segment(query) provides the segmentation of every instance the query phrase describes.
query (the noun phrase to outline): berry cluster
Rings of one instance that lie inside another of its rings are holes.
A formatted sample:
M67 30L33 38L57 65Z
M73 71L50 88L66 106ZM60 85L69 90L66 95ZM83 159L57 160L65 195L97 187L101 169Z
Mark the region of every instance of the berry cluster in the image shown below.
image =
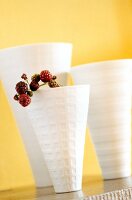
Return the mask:
M31 97L33 96L33 92L37 90L42 86L48 84L48 86L52 88L59 87L61 86L56 82L56 78L58 77L52 75L48 70L44 70L39 74L34 74L31 78L31 82L29 83L28 79L26 74L22 74L21 78L24 80L17 83L15 88L17 93L14 97L14 100L18 101L23 107L24 107L28 106L31 102ZM41 84L40 82L41 80Z

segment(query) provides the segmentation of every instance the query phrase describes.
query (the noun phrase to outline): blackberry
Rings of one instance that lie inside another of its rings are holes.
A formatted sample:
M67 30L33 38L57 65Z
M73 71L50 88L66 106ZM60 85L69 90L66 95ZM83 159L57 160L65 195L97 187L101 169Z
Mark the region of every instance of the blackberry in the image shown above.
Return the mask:
M33 80L30 84L30 88L32 91L36 91L39 87L39 86L38 82L34 81Z
M16 88L15 88L18 94L25 94L28 89L28 86L25 82L21 81L16 84Z

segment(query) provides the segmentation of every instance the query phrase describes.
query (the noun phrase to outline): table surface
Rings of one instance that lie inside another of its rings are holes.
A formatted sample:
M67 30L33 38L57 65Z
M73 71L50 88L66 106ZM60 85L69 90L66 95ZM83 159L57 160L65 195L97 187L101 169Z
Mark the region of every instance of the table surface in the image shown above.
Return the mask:
M126 178L113 180L101 181L101 180L84 183L83 186L82 191L72 192L71 193L55 194L53 187L40 188L34 189L28 188L16 190L2 191L0 193L0 200L46 200L80 200L85 198L83 197L89 196L106 193L109 192L113 191L127 188L132 187L132 177L130 177Z

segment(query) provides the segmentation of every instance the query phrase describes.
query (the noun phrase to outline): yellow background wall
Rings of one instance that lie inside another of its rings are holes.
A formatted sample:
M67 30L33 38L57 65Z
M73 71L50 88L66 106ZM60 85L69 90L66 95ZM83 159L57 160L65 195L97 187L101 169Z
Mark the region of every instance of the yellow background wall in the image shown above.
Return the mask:
M9 190L16 188L17 189L23 187L29 187L33 189L35 184L34 179L28 159L27 155L20 137L18 129L12 114L11 109L9 106L5 93L1 83L0 84L0 191Z
M77 64L95 61L111 59L124 58L132 57L132 0L0 0L0 48L12 46L22 44L29 43L53 41L65 41L72 42L74 46L73 55L73 64Z
M58 41L72 42L74 47L73 50L73 65L90 62L113 59L126 58L132 58L132 0L0 0L0 48L2 48L24 44L40 42L60 42ZM92 144L88 133L86 136L84 167L84 175L86 176L99 174L101 173L97 162ZM1 141L2 135L5 131L3 126L0 131L0 143ZM14 138L18 134L17 130L12 127L10 130L14 132ZM26 160L26 164L23 169L28 173L29 168ZM25 157L24 150L21 154L21 158L24 162ZM30 182L34 183L31 173L29 176ZM0 107L3 109L2 104L4 100L0 98ZM22 142L18 140L19 147L22 147ZM1 110L0 117L1 118L4 111L5 110ZM20 177L18 173L17 176L22 181L22 176ZM0 147L0 154L3 155L3 154ZM13 137L11 142L14 142ZM87 156L88 152L90 156ZM8 106L6 106L7 110Z

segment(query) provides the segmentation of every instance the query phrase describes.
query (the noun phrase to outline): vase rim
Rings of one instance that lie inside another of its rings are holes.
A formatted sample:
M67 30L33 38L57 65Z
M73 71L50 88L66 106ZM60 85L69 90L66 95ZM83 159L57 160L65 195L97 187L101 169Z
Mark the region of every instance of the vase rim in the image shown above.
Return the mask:
M45 91L46 89L46 91L50 90L51 91L53 89L54 90L58 90L71 89L76 88L74 89L79 88L83 88L87 87L85 88L90 89L90 84L77 84L75 85L62 86L54 88L53 88L44 88L43 91ZM42 91L43 90L41 90L41 91Z
M83 66L84 67L86 68L88 66L95 66L96 65L97 66L99 64L108 64L106 63L112 64L113 62L113 64L117 62L118 63L119 62L123 62L121 63L126 62L131 62L132 64L132 58L125 58L127 59L124 58L122 59L117 59L109 60L99 61L86 63L78 65L76 65L72 66L72 70L81 68L81 70Z
M72 45L73 46L71 42L43 42L41 43L36 43L22 44L8 47L2 48L1 47L0 52L7 51L5 50L10 50L20 48L24 48L33 47L37 46L35 47L39 46L37 47L44 46L53 46L60 45L58 46L64 45L71 46L72 49Z

